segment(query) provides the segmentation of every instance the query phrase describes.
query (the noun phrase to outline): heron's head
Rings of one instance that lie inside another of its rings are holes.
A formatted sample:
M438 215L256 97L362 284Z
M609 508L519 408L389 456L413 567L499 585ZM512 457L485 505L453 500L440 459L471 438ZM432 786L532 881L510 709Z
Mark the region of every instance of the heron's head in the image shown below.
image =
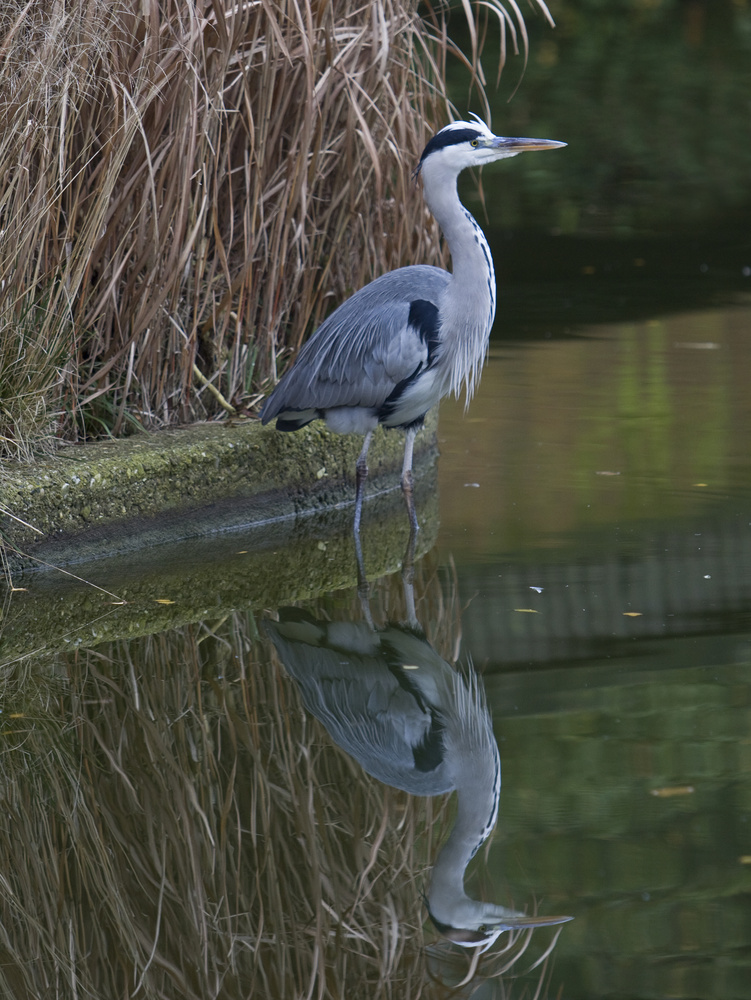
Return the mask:
M563 147L566 143L552 140L525 138L513 138L494 135L481 119L476 118L472 121L458 121L445 126L427 143L415 172L415 177L427 167L440 166L447 172L456 174L468 167L477 167L493 161L510 157L526 151L553 149Z

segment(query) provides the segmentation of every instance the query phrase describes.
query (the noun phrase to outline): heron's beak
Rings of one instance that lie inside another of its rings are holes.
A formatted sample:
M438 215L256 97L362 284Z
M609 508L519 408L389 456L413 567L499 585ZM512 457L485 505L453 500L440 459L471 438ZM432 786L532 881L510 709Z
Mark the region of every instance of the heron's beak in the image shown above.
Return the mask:
M488 145L492 148L505 151L510 154L538 150L545 150L565 147L567 143L554 140L528 138L513 138L497 136L488 141Z

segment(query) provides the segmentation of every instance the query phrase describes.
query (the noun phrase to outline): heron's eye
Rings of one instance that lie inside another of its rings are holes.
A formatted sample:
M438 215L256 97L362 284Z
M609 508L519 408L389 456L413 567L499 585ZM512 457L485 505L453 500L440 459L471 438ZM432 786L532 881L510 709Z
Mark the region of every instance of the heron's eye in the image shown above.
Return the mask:
M472 141L471 139L471 146L476 148L479 144L478 140L477 139L473 139Z

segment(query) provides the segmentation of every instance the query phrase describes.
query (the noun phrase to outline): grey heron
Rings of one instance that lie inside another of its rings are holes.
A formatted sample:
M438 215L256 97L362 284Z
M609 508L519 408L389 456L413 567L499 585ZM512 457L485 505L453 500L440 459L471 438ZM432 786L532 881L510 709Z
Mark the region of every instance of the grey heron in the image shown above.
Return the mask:
M406 436L401 482L413 532L418 527L413 495L412 462L414 439L428 411L449 392L458 395L464 387L468 404L479 380L496 308L496 285L492 255L482 229L457 196L457 179L460 171L529 151L559 148L567 144L553 140L498 137L479 119L456 122L443 127L426 145L414 174L422 177L425 201L443 231L452 258L452 273L431 265L410 265L381 275L336 308L303 346L290 370L284 375L265 402L260 416L264 425L275 418L279 431L294 431L319 418L334 432L364 434L364 442L356 464L355 533L359 532L369 444L376 426L402 429Z
M481 681L473 670L457 671L430 646L415 620L410 626L390 625L378 629L365 622L322 622L299 608L280 609L278 622L263 622L288 673L298 682L306 708L321 721L337 744L358 761L369 775L413 795L432 796L457 791L458 800L455 823L434 864L426 899L429 915L438 932L461 946L487 950L502 932L564 923L570 916L534 916L469 897L463 888L466 866L496 826L501 784L500 758Z

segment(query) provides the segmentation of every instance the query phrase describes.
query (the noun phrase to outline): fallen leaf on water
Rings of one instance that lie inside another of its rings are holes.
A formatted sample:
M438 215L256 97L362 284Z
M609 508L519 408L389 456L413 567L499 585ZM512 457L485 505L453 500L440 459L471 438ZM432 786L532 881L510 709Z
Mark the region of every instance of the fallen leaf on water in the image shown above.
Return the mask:
M515 608L513 609L515 612L526 613L539 613L539 611L535 609L525 608Z
M642 616L643 613L639 612L632 611L630 612L624 612L623 614L624 616L635 617Z
M615 471L604 470L600 471L596 471L595 474L601 476L618 476L621 474L620 471Z
M693 786L687 785L683 786L668 786L660 788L651 789L650 794L657 797L666 798L692 794L695 790Z
M738 860L740 864L751 864L751 855L741 855Z
M708 484L707 483L699 482L701 483L697 483L693 484L693 486L698 487L707 487Z
M170 605L175 603L174 601L169 599L163 598L159 599L155 599L155 602L164 605Z

